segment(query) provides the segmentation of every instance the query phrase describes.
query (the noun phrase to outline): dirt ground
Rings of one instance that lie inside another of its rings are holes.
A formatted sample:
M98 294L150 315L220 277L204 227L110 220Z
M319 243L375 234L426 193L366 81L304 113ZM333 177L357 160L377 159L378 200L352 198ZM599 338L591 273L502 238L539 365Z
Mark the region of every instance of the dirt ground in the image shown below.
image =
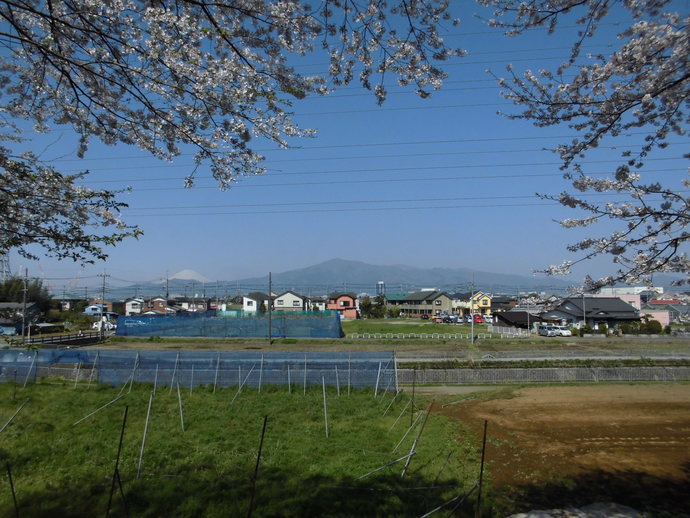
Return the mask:
M512 508L504 511L521 511L537 508L551 508L557 505L580 505L603 500L613 501L642 510L654 510L666 516L686 516L690 509L690 384L642 384L630 385L573 386L517 389L484 394L478 399L454 402L452 396L438 411L456 418L480 437L486 419L488 434L486 456L488 481L497 494L510 494Z

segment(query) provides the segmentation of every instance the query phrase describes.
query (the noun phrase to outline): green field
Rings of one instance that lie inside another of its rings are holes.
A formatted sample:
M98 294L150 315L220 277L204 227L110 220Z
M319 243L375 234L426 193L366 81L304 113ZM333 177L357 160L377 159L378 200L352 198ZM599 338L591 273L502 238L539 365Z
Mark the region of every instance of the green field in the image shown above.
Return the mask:
M366 390L338 395L334 387L327 391L328 434L326 438L322 387L300 388L266 387L260 392L251 388L238 395L234 387L213 392L211 388L181 389L182 419L178 391L159 386L152 403L140 478L137 474L151 386L124 387L122 398L75 425L79 420L115 399L122 389L103 386L75 385L59 381L24 387L0 384L0 425L6 424L22 403L26 404L0 434L4 474L0 498L0 516L16 516L8 477L11 472L20 517L88 517L105 514L108 507L125 408L127 417L119 469L122 491L115 485L110 516L165 517L220 517L248 515L262 427L266 416L266 429L257 477L253 516L419 516L447 500L467 491L478 478L479 443L462 432L457 422L431 412L405 476L401 477L404 459L361 480L355 479L408 454L421 425L428 400L416 399L418 424L403 440L412 420L409 395L378 394ZM469 516L473 510L471 501L461 512Z

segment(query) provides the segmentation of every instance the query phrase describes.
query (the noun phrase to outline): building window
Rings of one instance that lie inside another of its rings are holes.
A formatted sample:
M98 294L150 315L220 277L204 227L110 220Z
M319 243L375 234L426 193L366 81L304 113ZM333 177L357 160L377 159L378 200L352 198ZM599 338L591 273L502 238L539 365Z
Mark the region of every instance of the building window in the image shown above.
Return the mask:
M250 307L254 305L254 301L252 300L248 300L247 302L247 306Z
M293 303L293 307L301 307L301 304L299 300L294 300Z
M348 300L341 300L340 302L340 306L343 307L349 307L350 305L350 301Z
M440 300L436 300L435 303L437 305L441 305L442 303L442 301Z
M284 304L284 300L280 299L277 300L277 305L279 306L283 306Z

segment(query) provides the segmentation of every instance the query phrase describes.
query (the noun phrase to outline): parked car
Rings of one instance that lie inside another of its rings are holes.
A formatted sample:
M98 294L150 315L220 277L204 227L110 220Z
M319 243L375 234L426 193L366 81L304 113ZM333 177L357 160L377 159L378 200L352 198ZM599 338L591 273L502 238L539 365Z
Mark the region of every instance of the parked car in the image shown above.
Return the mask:
M483 319L485 323L489 324L493 323L493 316L487 314L483 316Z
M103 322L103 330L107 331L111 331L117 329L117 325L113 323L109 322ZM101 326L101 321L97 321L92 324L92 329L96 330L100 330Z
M555 330L556 334L556 336L572 336L572 332L570 328L566 326L553 326Z
M472 321L472 315L469 315L469 314L465 316L465 322L467 323L471 323Z
M427 320L429 319L429 315L425 314L421 316L422 321L423 320Z
M553 336L557 336L555 327L551 325L539 325L538 328L538 334L542 336L546 336L550 337Z
M482 315L477 313L476 315L475 313L473 317L474 323L484 323L484 321Z

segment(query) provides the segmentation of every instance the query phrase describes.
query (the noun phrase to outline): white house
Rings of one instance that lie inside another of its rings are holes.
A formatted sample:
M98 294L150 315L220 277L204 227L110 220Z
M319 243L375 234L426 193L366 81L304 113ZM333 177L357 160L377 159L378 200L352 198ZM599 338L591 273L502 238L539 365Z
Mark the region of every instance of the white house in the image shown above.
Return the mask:
M273 304L273 310L302 311L306 309L307 299L304 297L292 291L289 290L275 297Z
M134 298L128 299L125 302L125 315L127 316L140 314L145 311L145 300L139 296Z
M247 295L242 297L243 301L243 311L249 313L255 313L261 310L263 304L263 310L267 311L269 308L269 295L262 292L252 292Z

